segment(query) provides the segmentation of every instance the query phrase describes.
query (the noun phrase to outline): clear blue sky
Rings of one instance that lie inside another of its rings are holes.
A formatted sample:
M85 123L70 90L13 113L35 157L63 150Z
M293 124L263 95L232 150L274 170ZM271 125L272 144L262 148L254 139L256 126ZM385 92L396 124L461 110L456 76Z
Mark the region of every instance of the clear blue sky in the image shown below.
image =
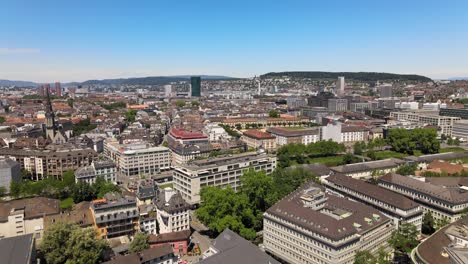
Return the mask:
M151 0L145 1L69 0L0 0L0 79L9 79L39 81L82 81L86 79L187 74L211 74L241 77L248 77L271 71L317 70L328 71L381 71L401 73L416 73L438 78L468 75L468 1L464 0L326 0L269 0Z

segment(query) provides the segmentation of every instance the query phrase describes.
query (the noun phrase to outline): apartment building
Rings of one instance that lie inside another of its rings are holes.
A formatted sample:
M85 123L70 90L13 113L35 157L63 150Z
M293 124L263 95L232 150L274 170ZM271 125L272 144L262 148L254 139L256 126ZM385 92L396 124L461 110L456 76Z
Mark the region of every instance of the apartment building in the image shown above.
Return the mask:
M0 203L0 239L2 238L18 236L28 234L33 234L35 239L41 239L42 237L44 226L44 216L53 215L60 213L59 200L42 197L35 197L33 198L29 198L9 201Z
M173 144L169 146L171 153L171 166L175 166L188 163L190 161L201 158L205 158L209 157L209 155L214 149L212 145L210 144L183 145L181 144Z
M117 183L117 178L116 176L117 170L116 166L114 162L106 159L107 160L97 160L93 161L91 165L79 168L75 172L75 180L78 184L78 182L84 182L90 184L95 183L97 178L100 177L107 181L111 182L115 184Z
M348 126L344 125L340 122L336 121L331 121L322 127L321 134L321 140L331 140L340 143L344 143L350 145L360 141L368 141L369 137L369 129L365 127L357 126Z
M115 162L118 171L121 175L129 177L145 175L150 176L163 171L169 170L171 162L171 154L169 148L163 147L157 147L142 143L126 144L120 144L115 141L107 141L106 139L104 152L106 156Z
M91 202L91 212L93 216L94 226L97 232L97 237L104 239L116 237L124 235L134 235L139 228L139 212L137 206L136 199L130 196L122 197L115 193L107 193L103 199L95 200Z
M249 152L240 154L226 155L200 160L193 161L187 164L175 166L173 176L175 190L181 193L182 197L191 205L200 203L200 189L206 186L216 186L225 187L229 186L236 191L241 186L240 178L245 170L251 168L257 171L262 170L269 174L276 168L276 156L267 154L260 152Z
M323 188L313 183L309 182L279 201L264 213L264 245L267 252L289 263L320 264L330 263L337 264L353 264L356 251L368 250L372 253L376 252L381 246L388 250L387 242L394 227L391 220L377 210L369 206L330 194L326 194Z
M320 129L318 128L294 129L292 129L277 127L267 128L267 132L271 133L272 135L276 137L276 145L279 147L287 144L294 143L301 143L306 145L320 141Z
M190 230L190 206L182 197L178 192L171 188L165 188L159 192L158 197L156 204L157 214L157 220L159 224L159 233L161 234L184 231L185 230Z
M249 125L256 125L259 127L266 127L289 126L301 126L306 123L310 122L310 119L301 117L280 117L278 118L235 118L225 119L220 122L220 124L225 125L232 127L240 126L244 129Z
M425 212L431 212L434 218L439 220L444 219L453 222L461 218L461 213L468 205L468 193L464 187L456 186L451 186L448 188L445 186L433 184L425 181L424 178L419 178L408 176L404 176L392 173L389 173L379 178L378 185L382 187L406 196L412 199L418 203L423 207Z
M441 130L440 133L448 136L452 136L453 127L455 122L462 119L459 117L443 116L433 113L435 112L408 112L405 111L401 112L391 112L390 117L395 119L399 121L409 121L414 122L418 124L425 124L438 126Z
M28 149L4 148L0 148L0 157L9 158L16 161L20 164L20 168L26 170L31 173L31 180L41 180L45 177L54 177L60 179L65 171L70 170L74 171L81 167L90 165L97 157L97 153L92 149L75 149L71 148L38 150Z
M171 128L168 135L167 136L167 140L169 144L174 143L178 143L183 145L200 144L204 144L209 143L209 141L208 136L200 132L196 132L186 131L182 129L178 129L173 127L174 128Z
M244 132L242 137L241 138L242 141L246 143L249 148L257 149L261 147L266 150L275 150L277 146L276 142L276 138L271 133L263 132L259 130L251 129L253 130L248 130Z
M419 231L421 230L423 211L422 207L417 203L406 197L400 194L393 192L381 187L341 174L337 173L324 178L323 183L327 189L332 192L373 207L386 216L392 219L396 230L401 224L408 223L415 225Z
M460 139L462 141L468 141L468 120L460 120L455 122L453 128L452 133L452 137Z
M332 99L328 99L328 110L332 112L343 112L348 110L348 100L346 99L342 99L334 98Z

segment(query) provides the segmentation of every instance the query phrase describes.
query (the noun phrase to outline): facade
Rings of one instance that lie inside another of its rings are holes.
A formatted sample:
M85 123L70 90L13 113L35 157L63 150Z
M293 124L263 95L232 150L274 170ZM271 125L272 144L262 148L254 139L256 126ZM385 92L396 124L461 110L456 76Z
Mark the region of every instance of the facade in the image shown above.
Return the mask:
M306 123L310 123L310 119L301 117L281 117L277 118L236 118L224 119L220 124L229 126L232 128L239 126L244 129L249 125L258 125L256 126L261 127L268 128L266 127L291 126L302 126Z
M345 77L338 77L337 83L336 86L336 90L337 94L342 95L344 95L345 89Z
M457 109L455 108L443 108L439 110L439 115L444 116L454 117L458 117L462 119L468 119L468 108Z
M350 103L350 108L349 110L353 112L359 112L363 113L367 110L370 110L372 108L372 104L369 102L354 102Z
M210 144L196 144L190 145L174 144L169 146L171 151L171 164L173 167L182 164L186 164L191 161L196 159L203 158L207 158L213 150L213 146Z
M468 120L459 120L454 123L452 134L452 137L460 139L462 141L468 141Z
M332 99L328 99L328 110L332 112L344 112L348 110L348 100L346 99L342 99L334 98Z
M198 263L203 264L216 264L221 263L226 264L249 263L259 263L278 264L280 263L264 252L263 252L256 246L229 229L225 229L211 244L208 250L203 253L202 260Z
M424 208L425 212L431 212L434 218L440 220L447 220L450 222L454 222L461 218L462 211L468 206L468 193L462 188L458 187L450 188L425 182L423 178L417 178L404 176L392 173L389 173L379 178L378 183L379 186L404 195L412 199L418 203Z
M378 210L383 214L393 220L394 226L397 229L402 224L408 223L416 226L419 232L421 231L421 227L423 215L423 210L420 205L408 198L400 194L393 192L381 187L342 174L336 173L325 178L323 182L327 189L334 193L347 197L355 201L360 202L373 207Z
M139 224L140 231L147 234L151 234L156 235L157 233L157 225L156 208L155 206L151 204L152 205L143 204L145 205L140 205L138 206L140 215Z
M137 207L136 200L132 197L122 197L114 193L109 193L105 195L104 199L95 200L91 202L91 212L93 216L94 226L97 232L97 237L104 239L127 235L133 236L139 228L139 212Z
M191 234L191 230L185 230L183 231L167 233L157 235L149 235L149 243L151 248L156 248L161 246L168 245L172 247L174 255L186 255L188 252L188 247L190 240Z
M230 186L233 190L237 191L241 184L240 179L246 169L252 168L257 171L263 170L268 174L272 172L276 167L276 156L263 153L249 152L245 153L221 156L202 160L198 160L185 164L174 167L174 172L173 177L175 190L178 191L187 202L192 205L200 203L200 189L206 186L216 186L225 187Z
M211 123L210 123L206 125L203 132L204 132L204 134L208 136L209 143L210 142L218 142L220 141L229 139L230 137L224 129L217 124Z
M20 164L17 162L11 159L6 158L8 159L0 159L0 187L2 187L7 191L5 192L9 193L10 185L12 181L19 182L21 181L20 168Z
M191 77L191 96L194 97L200 97L201 95L201 77Z
M42 180L46 176L60 179L65 171L70 170L74 171L81 167L90 165L97 157L97 153L91 149L68 149L46 150L32 150L8 148L0 148L0 157L5 157L16 161L20 164L20 168L29 171L31 174L31 180Z
M157 220L159 224L159 233L161 234L184 231L185 230L190 230L190 206L182 197L178 192L171 188L165 188L159 192L158 198L156 202L157 216Z
M393 87L389 85L385 85L387 86L383 86L379 87L380 93L380 97L383 98L388 98L393 96L392 91Z
M257 149L262 147L266 150L275 150L277 146L276 138L272 134L258 130L251 129L253 130L248 130L244 132L242 137L241 138L242 141L246 143L249 148Z
M420 112L391 112L390 117L395 119L399 121L409 121L414 122L418 124L429 125L433 125L437 126L441 129L440 133L448 136L452 136L452 130L455 122L462 119L459 117L442 116L435 114Z
M114 161L120 174L128 177L146 175L150 176L163 171L170 170L171 156L169 148L163 147L156 147L145 144L119 144L116 142L108 141L106 139L104 154L109 158Z
M276 127L273 127L266 130L276 137L276 143L277 147L292 143L301 143L306 145L320 141L320 128L295 129L291 129Z
M80 168L75 171L75 179L77 183L81 181L86 183L91 184L95 183L97 178L101 177L105 180L111 182L115 184L117 183L117 176L116 178L117 169L114 162L110 160L94 160L91 165Z
M156 196L156 191L157 187L154 182L153 179L146 179L144 180L139 180L136 192L136 196L138 205L151 205L153 202L153 200Z
M372 253L376 252L381 246L388 251L387 242L394 227L391 220L377 210L369 206L330 194L326 194L321 187L310 181L275 204L264 213L264 245L267 252L289 263L302 263L306 264L327 263L339 264L346 263L354 263L354 256L357 251L367 250Z
M35 239L41 239L42 237L44 226L44 217L48 215L54 215L60 213L59 200L42 197L35 197L33 198L27 198L0 203L0 238L13 237L28 234L33 234Z
M341 126L341 143L352 143L364 141L368 141L369 137L369 129L365 127L355 126Z

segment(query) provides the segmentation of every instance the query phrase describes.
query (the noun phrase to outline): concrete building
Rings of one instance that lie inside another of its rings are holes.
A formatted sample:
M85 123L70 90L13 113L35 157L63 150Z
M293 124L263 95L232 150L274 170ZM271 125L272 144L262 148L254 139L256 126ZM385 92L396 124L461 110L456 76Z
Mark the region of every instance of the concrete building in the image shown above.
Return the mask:
M279 147L287 144L294 143L301 143L306 145L320 141L320 128L316 127L317 128L296 129L292 129L277 127L267 128L267 132L271 133L276 139L276 145Z
M151 146L143 143L125 144L120 144L115 141L107 141L106 139L104 152L106 157L107 157L114 161L120 174L121 175L129 177L146 175L147 176L151 176L162 171L169 170L171 165L171 154L169 148Z
M345 77L338 77L337 83L336 86L336 93L340 95L344 95L345 91Z
M11 159L6 158L8 159L0 159L0 187L3 187L6 191L6 193L9 193L11 181L20 182L21 180L20 167L19 163Z
M109 193L104 196L104 199L95 200L91 202L91 212L93 216L94 224L94 228L96 229L98 238L106 239L126 235L134 235L139 229L139 212L137 206L136 199L130 196L122 197L118 194L114 193Z
M462 119L468 119L468 108L459 109L453 108L454 109L448 108L444 109L440 109L439 114L439 115L444 116L456 117L460 117Z
M452 130L455 122L462 119L459 117L440 116L440 115L429 112L391 112L390 117L395 119L399 121L409 121L414 122L418 124L425 124L438 126L440 129L440 133L448 136L452 136Z
M378 210L387 217L391 218L396 229L402 224L408 223L416 226L419 232L421 229L423 214L423 210L420 205L408 198L400 194L393 192L381 187L341 174L337 173L324 178L323 182L327 189L334 193L347 197L355 201L360 202L373 207Z
M159 224L159 233L162 234L190 230L190 206L182 197L178 192L171 188L165 188L159 192L158 198L156 202L157 214L157 220Z
M253 263L278 264L280 263L264 252L263 252L256 246L229 229L225 229L211 244L208 250L203 253L202 260L198 263L203 264L215 264L224 263L222 264Z
M191 96L194 97L200 97L201 95L201 77L191 77Z
M348 110L348 100L346 99L342 99L334 98L332 99L328 99L328 110L332 112L344 112Z
M392 89L393 91L393 87L390 85L387 85L379 87L380 93L380 97L383 98L388 98L393 96Z
M169 98L170 97L172 96L172 85L168 84L166 85L164 85L165 97Z
M398 102L396 103L395 104L395 108L397 108L407 110L415 110L419 109L419 103L417 102Z
M394 158L390 158L388 159L380 160L364 162L357 163L338 166L332 167L330 169L338 173L344 174L353 178L360 179L369 179L377 175L382 175L386 173L394 172L402 165L407 163L406 161Z
M175 190L178 191L187 202L192 205L200 203L200 189L206 186L216 186L225 187L230 186L233 190L237 191L241 185L240 178L246 169L252 168L257 171L262 170L269 174L276 168L276 156L263 153L249 152L245 153L221 156L202 160L196 160L186 164L182 164L174 167L174 172L173 177Z
M77 183L81 181L81 182L85 182L89 184L92 184L96 182L97 177L101 177L107 181L111 182L115 184L117 183L117 178L116 176L117 170L116 166L114 162L110 160L94 160L90 166L81 167L75 171L75 179Z
M155 184L153 179L143 179L138 181L138 186L136 192L136 196L138 205L150 205L153 203L153 199L156 198L157 187Z
M431 212L434 218L440 220L444 219L453 222L461 218L462 211L468 206L468 193L464 186L451 186L451 188L446 188L445 186L433 184L434 183L425 182L424 178L420 178L404 176L392 173L389 173L379 178L378 185L390 190L404 195L412 199L418 203L424 208L425 212Z
M170 245L163 245L163 246L145 249L140 252L126 255L124 256L118 254L115 258L109 261L104 262L103 264L173 264L177 263L177 258L174 254L172 249Z
M225 129L218 125L218 124L212 123L210 123L206 125L203 131L204 134L208 136L209 143L210 142L217 142L227 140L231 138L225 130Z
M310 181L275 204L264 213L264 245L267 252L289 263L302 263L306 264L327 263L339 264L346 263L354 263L354 256L357 251L369 250L372 254L382 247L388 250L387 242L394 227L391 220L377 210L369 206L330 194L325 194L323 188Z
M266 150L275 150L277 146L276 142L276 138L271 133L263 132L259 130L251 129L253 130L248 130L244 132L242 137L241 138L242 141L246 143L249 148L258 149L258 148L262 148Z
M0 203L0 238L11 237L29 234L33 234L35 239L41 239L42 237L44 226L44 216L58 214L60 211L59 200L42 197L35 197L33 198L27 198Z
M168 144L177 143L184 145L203 144L209 143L208 136L200 132L193 132L180 129L173 127L172 126L167 137Z
M157 233L157 214L156 207L152 204L150 205L144 204L138 206L140 216L139 221L139 225L140 231L146 234L151 234L156 235Z
M468 120L459 120L454 123L452 133L452 137L460 139L462 141L468 141Z

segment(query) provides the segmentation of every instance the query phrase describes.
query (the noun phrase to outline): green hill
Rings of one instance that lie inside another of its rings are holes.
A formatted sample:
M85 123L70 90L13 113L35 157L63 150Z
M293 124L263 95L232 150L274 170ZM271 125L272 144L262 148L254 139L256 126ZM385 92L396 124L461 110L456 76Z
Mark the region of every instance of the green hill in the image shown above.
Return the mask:
M273 72L267 73L261 76L261 78L288 77L298 78L319 79L336 79L340 76L344 76L346 80L351 80L367 82L384 81L407 81L428 82L433 81L429 78L424 76L412 74L396 74L390 73L368 72L331 72L309 71L303 71L299 72Z

